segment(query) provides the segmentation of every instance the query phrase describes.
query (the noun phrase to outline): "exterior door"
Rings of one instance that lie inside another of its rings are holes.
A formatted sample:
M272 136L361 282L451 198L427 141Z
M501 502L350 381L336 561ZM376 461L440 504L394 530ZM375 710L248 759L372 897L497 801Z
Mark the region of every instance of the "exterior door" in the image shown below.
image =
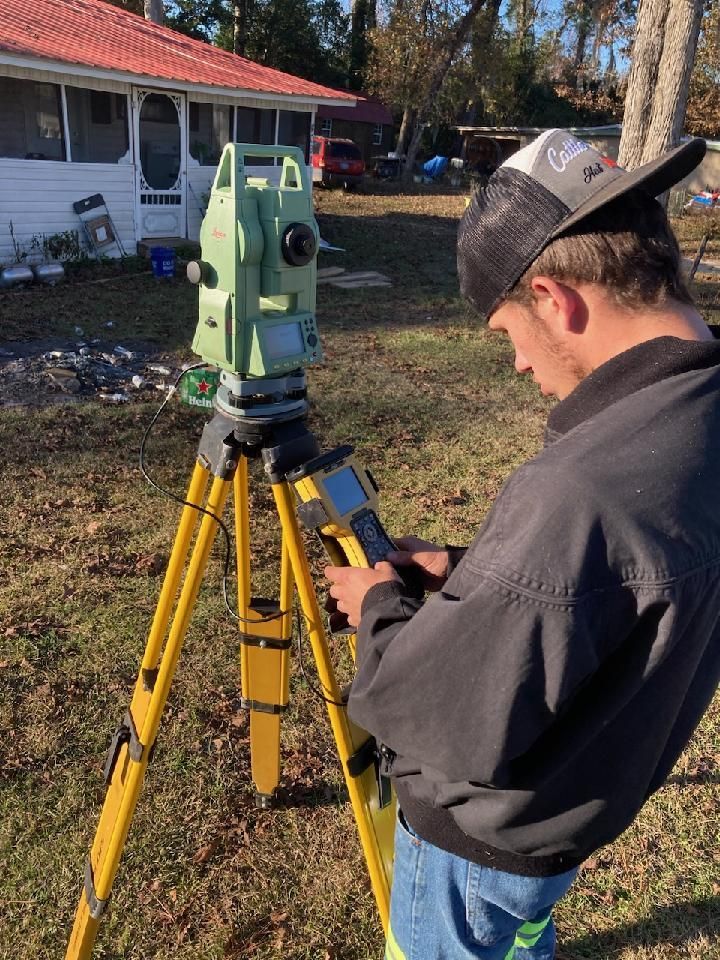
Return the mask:
M179 93L136 88L133 93L133 115L136 181L136 218L139 239L166 238L183 238L187 236L186 197L187 174L186 169L187 144L186 139L186 97Z

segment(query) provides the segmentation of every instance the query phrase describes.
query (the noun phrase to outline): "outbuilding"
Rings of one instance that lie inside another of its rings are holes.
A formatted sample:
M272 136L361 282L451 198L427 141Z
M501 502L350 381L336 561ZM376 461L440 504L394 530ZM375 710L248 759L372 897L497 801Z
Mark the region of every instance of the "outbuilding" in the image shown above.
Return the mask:
M489 168L493 170L512 154L526 145L548 129L544 127L524 127L458 126L457 128L463 139L463 155L467 169L485 171ZM720 141L707 140L707 153L702 163L673 189L678 195L692 194L703 190L720 188ZM611 124L601 126L568 128L579 138L586 141L612 159L617 160L622 129L622 124Z
M356 97L255 63L98 0L4 0L0 9L0 263L14 260L49 236L58 238L81 227L73 203L101 193L125 251L135 253L138 242L197 238L207 195L222 147L229 141L300 146L307 159L318 106L354 107ZM279 170L270 159L249 171L272 179Z

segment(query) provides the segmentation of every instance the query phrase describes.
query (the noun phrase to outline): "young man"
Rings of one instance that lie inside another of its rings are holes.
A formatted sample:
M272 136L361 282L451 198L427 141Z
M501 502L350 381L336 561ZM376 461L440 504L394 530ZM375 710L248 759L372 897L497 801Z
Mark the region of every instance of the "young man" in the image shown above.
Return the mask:
M370 570L327 568L332 598L358 629L357 672L349 699L349 714L395 753L392 770L400 808L387 954L390 960L481 958L485 960L551 960L556 949L551 907L569 888L582 861L629 826L647 797L663 783L712 698L720 676L720 514L713 493L720 485L720 348L694 307L680 274L679 250L656 196L686 175L703 158L704 142L692 141L629 174L565 131L553 130L507 160L473 200L459 227L458 258L461 289L492 329L504 332L514 345L516 370L533 375L543 393L561 400L550 416L544 449L509 478L469 549L443 549L409 537L391 559L397 565L418 565L433 596L425 603L412 598L389 562Z

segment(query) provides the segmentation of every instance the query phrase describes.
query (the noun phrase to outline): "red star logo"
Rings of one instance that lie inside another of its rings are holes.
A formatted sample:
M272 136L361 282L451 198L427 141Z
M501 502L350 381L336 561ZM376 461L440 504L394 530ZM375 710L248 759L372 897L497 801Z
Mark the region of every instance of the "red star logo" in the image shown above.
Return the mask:
M198 392L202 394L207 394L210 387L210 384L203 378L197 385Z

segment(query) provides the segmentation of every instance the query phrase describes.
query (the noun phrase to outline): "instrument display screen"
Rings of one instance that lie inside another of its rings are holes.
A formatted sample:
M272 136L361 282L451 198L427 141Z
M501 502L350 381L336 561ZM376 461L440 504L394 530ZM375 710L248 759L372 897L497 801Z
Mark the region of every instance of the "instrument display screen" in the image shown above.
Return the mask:
M326 490L339 514L344 515L366 502L367 496L353 468L348 466L322 479Z
M265 328L263 334L265 345L269 359L274 360L279 360L285 357L291 357L306 353L299 321L282 324L276 324Z

